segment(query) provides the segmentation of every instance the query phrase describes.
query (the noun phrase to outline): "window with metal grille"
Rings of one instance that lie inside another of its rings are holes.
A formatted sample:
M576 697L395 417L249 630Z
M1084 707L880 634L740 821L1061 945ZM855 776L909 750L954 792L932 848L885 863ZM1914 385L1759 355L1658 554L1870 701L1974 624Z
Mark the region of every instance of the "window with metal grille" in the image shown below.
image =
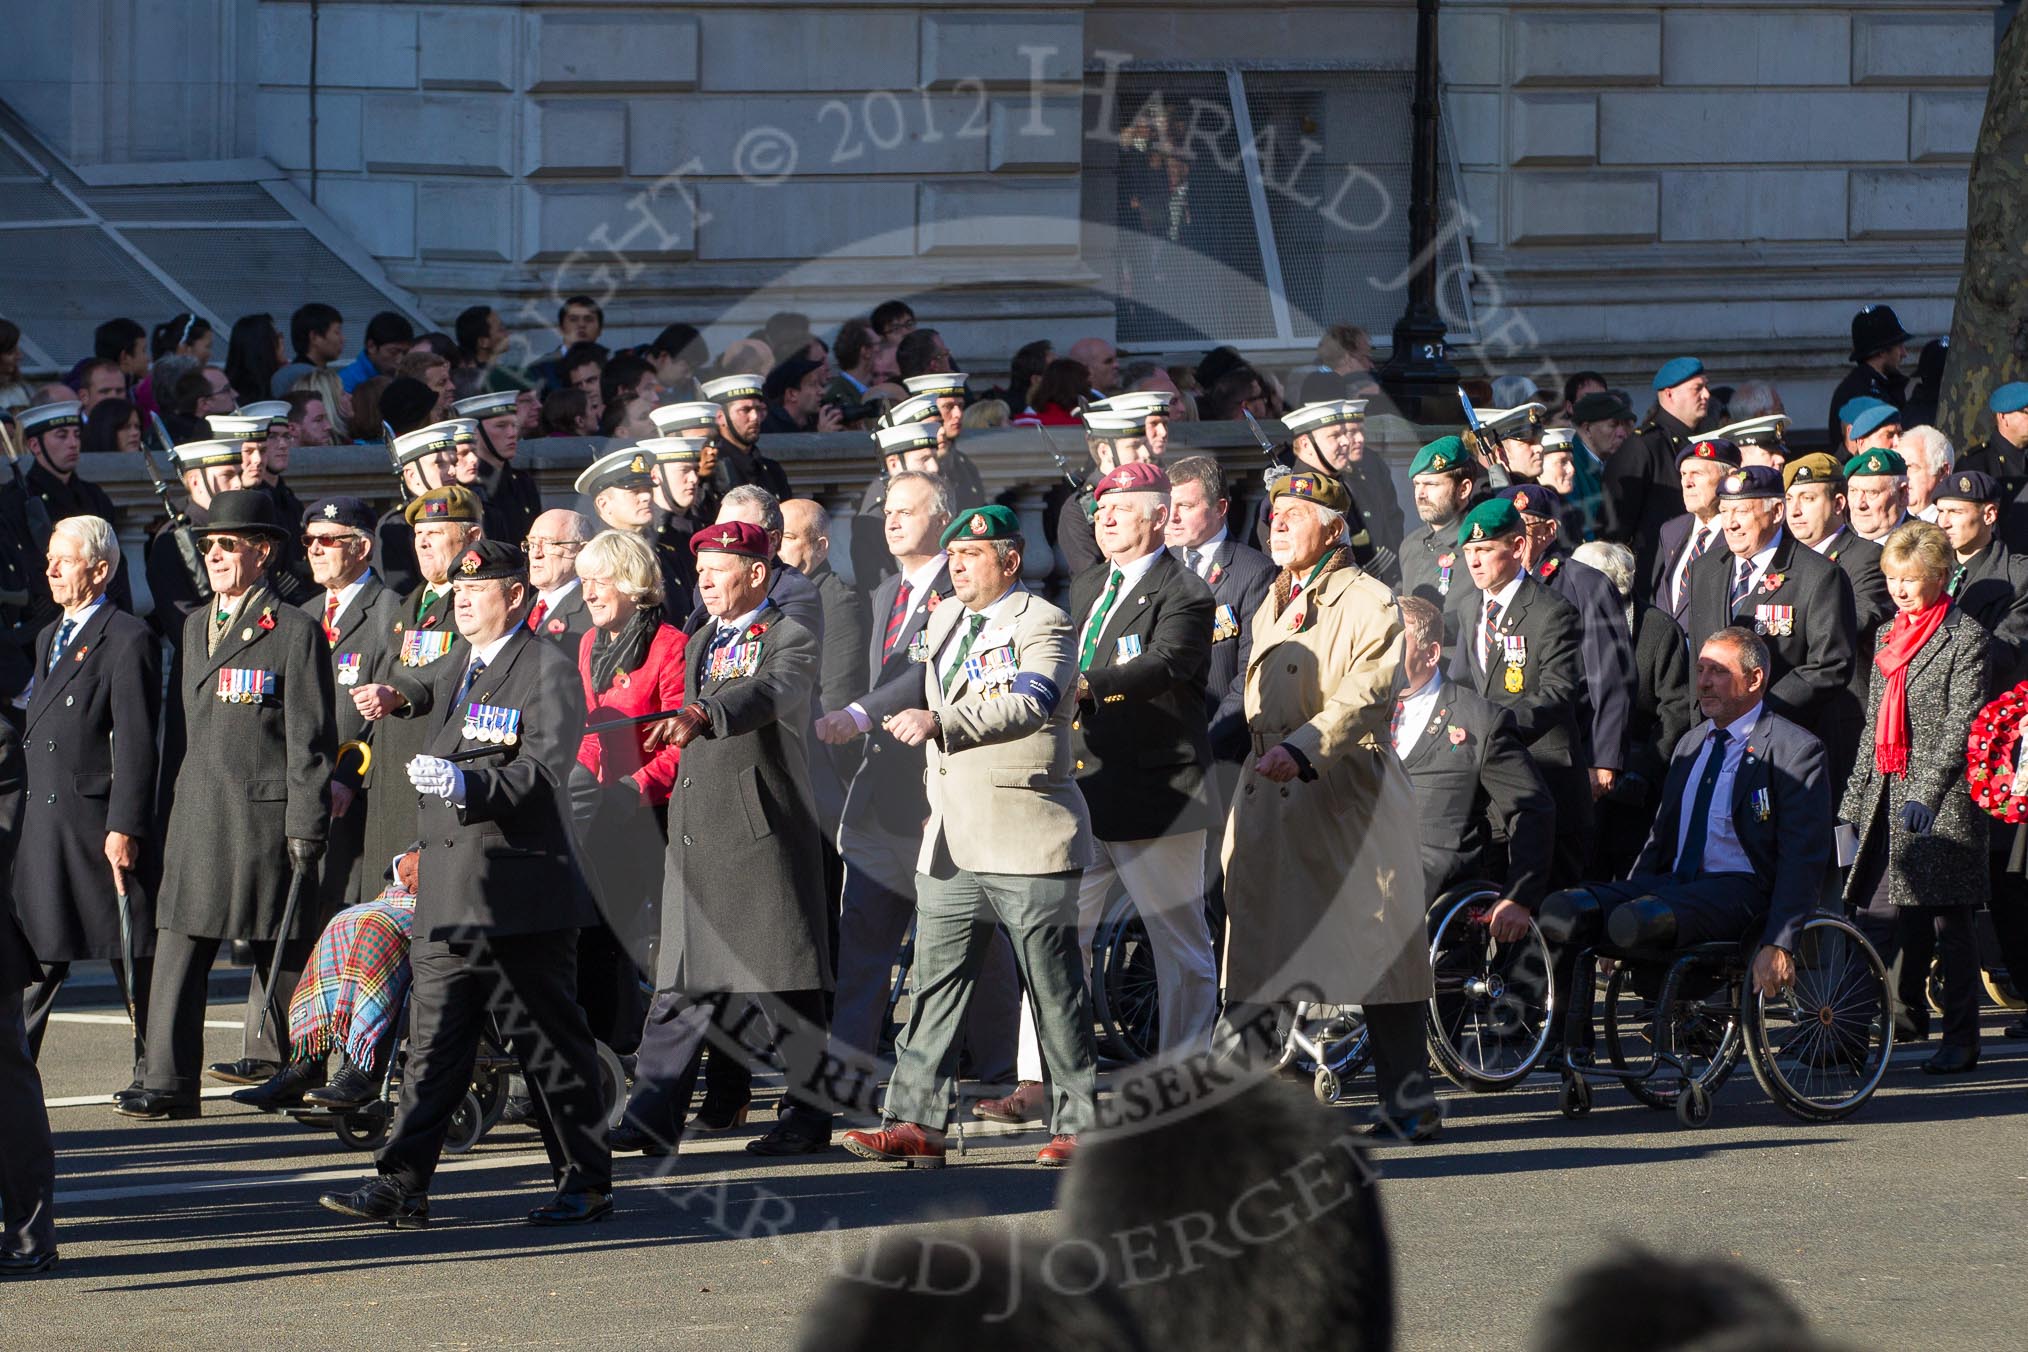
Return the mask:
M1112 289L1121 344L1305 344L1333 323L1358 324L1383 339L1404 308L1404 278L1410 264L1408 221L1412 73L1405 71L1249 71L1208 70L1095 73L1088 88L1083 193L1087 259ZM1448 319L1471 317L1465 231L1454 228L1457 195L1450 155L1443 149L1438 167L1440 299Z

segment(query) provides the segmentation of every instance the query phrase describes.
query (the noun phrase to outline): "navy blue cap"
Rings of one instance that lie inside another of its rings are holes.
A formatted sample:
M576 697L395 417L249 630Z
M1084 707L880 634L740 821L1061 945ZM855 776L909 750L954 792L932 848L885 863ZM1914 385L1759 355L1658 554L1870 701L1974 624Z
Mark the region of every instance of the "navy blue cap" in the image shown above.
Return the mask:
M1540 484L1514 484L1497 490L1493 496L1510 501L1518 512L1535 517L1553 519L1559 517L1562 505L1560 494L1551 486Z
M1996 414L2022 411L2028 408L2028 382L2017 381L1998 386L1989 398L1989 411Z
M1784 499L1783 474L1770 466L1757 464L1734 469L1721 480L1718 496L1722 499L1748 500L1759 499Z
M1740 466L1743 460L1737 444L1725 437L1708 436L1696 438L1686 443L1678 453L1676 458L1678 466L1691 459L1734 467Z
M333 524L362 532L369 536L375 535L378 517L364 500L349 496L334 496L319 499L306 508L302 524L305 528L318 522Z
M1677 386L1704 372L1705 368L1699 359L1692 357L1677 357L1666 362L1658 371L1653 382L1653 390L1658 392Z
M1931 496L1933 501L1955 500L1983 504L2000 502L2001 486L1992 476L1980 471L1957 470L1941 477Z

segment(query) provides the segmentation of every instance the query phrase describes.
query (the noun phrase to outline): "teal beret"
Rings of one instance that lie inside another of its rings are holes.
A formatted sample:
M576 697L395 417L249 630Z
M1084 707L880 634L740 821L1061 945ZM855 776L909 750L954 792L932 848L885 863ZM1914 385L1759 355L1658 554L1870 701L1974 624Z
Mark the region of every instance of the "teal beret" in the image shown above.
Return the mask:
M1906 474L1906 465L1904 460L1896 451L1874 448L1865 451L1847 461L1843 469L1846 479L1865 476L1902 476Z
M1503 498L1493 498L1481 503L1466 513L1460 524L1457 540L1460 545L1475 541L1483 541L1520 534L1525 529L1519 512L1510 500Z
M1840 422L1849 426L1855 423L1859 417L1869 409L1880 407L1892 407L1874 396L1862 395L1857 396L1840 406L1837 416Z
M1472 468L1476 465L1460 437L1451 434L1424 445L1412 460L1409 470L1411 477L1429 473L1439 473Z
M1692 357L1677 357L1665 363L1658 371L1653 382L1653 389L1658 392L1677 386L1704 372L1704 367L1699 359Z
M962 512L954 519L941 536L940 546L946 548L956 539L988 541L1019 538L1022 534L1019 522L1012 510L1000 504L989 504Z
M1995 389L1989 399L1989 411L1996 414L2018 412L2028 408L2028 382L2017 381L2004 384Z
M1855 439L1862 439L1891 423L1899 424L1901 415L1897 409L1887 403L1879 403L1862 411L1852 422L1850 436Z

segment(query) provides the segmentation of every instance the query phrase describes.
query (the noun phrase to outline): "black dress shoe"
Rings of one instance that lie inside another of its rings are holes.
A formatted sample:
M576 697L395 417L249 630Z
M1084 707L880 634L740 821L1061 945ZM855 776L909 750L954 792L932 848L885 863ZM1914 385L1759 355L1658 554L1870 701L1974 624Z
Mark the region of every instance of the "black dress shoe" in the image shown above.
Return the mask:
M1933 1075L1947 1075L1967 1073L1975 1069L1978 1063L1978 1052L1975 1048L1957 1044L1946 1043L1933 1055L1922 1064L1923 1072Z
M764 1156L784 1156L823 1153L831 1149L831 1120L828 1114L792 1111L781 1116L774 1127L763 1136L746 1143L746 1152Z
M144 1091L141 1081L137 1078L127 1086L114 1092L110 1101L117 1104Z
M142 1120L186 1120L199 1118L201 1114L201 1103L194 1098L182 1098L167 1092L144 1089L115 1103L115 1112L122 1116Z
M615 1209L610 1192L585 1191L559 1192L543 1206L531 1210L527 1216L528 1224L539 1226L560 1226L592 1223L610 1217Z
M657 1135L637 1126L630 1121L623 1121L621 1125L610 1130L608 1141L610 1151L615 1154L637 1152L645 1156L656 1157L667 1156L675 1153L676 1142L663 1140Z
M411 1194L395 1180L386 1176L378 1176L352 1193L325 1193L319 1197L320 1206L342 1215L386 1224L395 1229L422 1229L430 1223L427 1194Z
M532 1125L535 1120L532 1098L526 1094L510 1096L503 1107L499 1121L500 1125L509 1126Z
M2028 1040L2028 1014L2003 1027L2000 1034L2003 1038L2014 1040Z
M233 1101L271 1113L299 1106L304 1102L305 1091L321 1084L325 1077L325 1067L320 1059L291 1062L261 1085L236 1091L229 1096Z
M707 1093L690 1125L700 1130L712 1132L724 1132L745 1124L750 1111L750 1101L735 1102L714 1097Z
M47 1273L55 1266L58 1256L57 1251L52 1249L38 1253L12 1254L0 1254L0 1278L31 1277Z
M252 1058L243 1058L234 1062L216 1063L207 1068L207 1075L214 1080L229 1084L249 1086L259 1086L284 1069L275 1062Z
M1379 1109L1374 1110L1372 1121L1365 1133L1368 1137L1383 1140L1394 1140L1415 1144L1425 1143L1435 1140L1440 1135L1442 1120L1439 1111L1434 1107L1421 1110L1407 1118L1399 1118Z
M309 1106L341 1112L354 1111L376 1100L378 1096L377 1079L363 1068L348 1061L325 1085L307 1089L301 1096L303 1103Z

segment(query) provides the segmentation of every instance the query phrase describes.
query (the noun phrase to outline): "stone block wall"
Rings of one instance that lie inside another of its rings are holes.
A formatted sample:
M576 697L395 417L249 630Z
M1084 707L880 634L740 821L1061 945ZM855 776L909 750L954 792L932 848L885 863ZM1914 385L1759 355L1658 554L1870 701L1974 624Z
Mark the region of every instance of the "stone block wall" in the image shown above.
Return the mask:
M1605 369L1642 392L1658 357L1700 351L1724 380L1768 370L1781 377L1791 408L1813 424L1844 355L1850 314L1863 302L1891 302L1909 328L1926 338L1947 331L1961 258L1967 173L1993 63L1995 5L1979 0L1833 4L1799 0L1660 6L1540 0L1447 0L1442 31L1447 103L1473 223L1480 318L1489 358L1544 351Z

